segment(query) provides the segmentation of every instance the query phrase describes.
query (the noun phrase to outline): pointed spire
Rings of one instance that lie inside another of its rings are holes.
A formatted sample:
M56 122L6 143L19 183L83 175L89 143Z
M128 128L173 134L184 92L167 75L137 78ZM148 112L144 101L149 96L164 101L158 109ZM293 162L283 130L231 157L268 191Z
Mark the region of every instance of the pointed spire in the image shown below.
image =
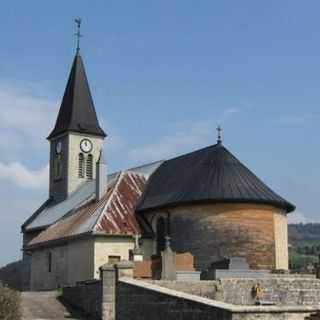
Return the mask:
M101 128L98 121L86 74L83 62L79 51L77 50L73 63L63 98L57 119L55 126L48 138L48 140L60 134L70 131L87 134L91 134L103 137L107 136Z

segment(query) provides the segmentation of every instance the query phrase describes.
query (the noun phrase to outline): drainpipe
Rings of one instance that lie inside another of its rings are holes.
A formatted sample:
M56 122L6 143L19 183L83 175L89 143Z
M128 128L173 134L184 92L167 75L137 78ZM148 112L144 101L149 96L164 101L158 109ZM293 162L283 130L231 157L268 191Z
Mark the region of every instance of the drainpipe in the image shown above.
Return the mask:
M107 166L104 159L102 150L101 150L99 158L96 164L96 200L98 201L102 199L102 198L105 194L107 190Z

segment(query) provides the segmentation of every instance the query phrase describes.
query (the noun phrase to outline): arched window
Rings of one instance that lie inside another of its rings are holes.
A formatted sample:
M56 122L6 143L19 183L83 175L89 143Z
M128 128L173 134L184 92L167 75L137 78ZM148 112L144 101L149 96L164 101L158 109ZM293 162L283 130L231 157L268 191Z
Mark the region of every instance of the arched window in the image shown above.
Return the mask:
M79 178L84 178L84 156L81 152L79 155L78 162L79 160L78 167L78 174Z
M164 251L165 247L166 226L165 218L161 217L157 220L156 230L157 244L157 255L161 255L161 251Z
M86 161L86 174L87 178L92 179L93 177L93 156L90 154L89 154Z

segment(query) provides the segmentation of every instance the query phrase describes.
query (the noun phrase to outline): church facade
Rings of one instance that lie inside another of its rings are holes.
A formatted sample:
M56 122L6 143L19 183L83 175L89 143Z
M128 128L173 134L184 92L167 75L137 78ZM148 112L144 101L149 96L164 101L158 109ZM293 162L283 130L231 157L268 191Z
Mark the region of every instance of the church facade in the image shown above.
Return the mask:
M169 160L155 162L108 175L103 153L105 133L99 124L80 52L77 49L54 129L48 136L50 147L50 166L49 199L22 225L23 239L23 258L26 270L24 287L34 290L55 288L74 284L81 281L99 278L99 267L106 263L132 259L138 237L144 260L149 260L163 251L166 235L171 237L173 250L177 252L189 252L194 255L197 271L205 270L214 262L222 258L238 256L245 257L252 269L288 269L287 214L294 210L294 206L271 190L224 147L220 138L216 144Z

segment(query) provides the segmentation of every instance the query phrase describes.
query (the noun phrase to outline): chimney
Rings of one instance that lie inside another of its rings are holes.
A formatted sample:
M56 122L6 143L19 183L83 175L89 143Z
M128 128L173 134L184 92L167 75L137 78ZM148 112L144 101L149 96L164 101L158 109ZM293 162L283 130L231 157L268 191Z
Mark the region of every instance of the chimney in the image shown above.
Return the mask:
M96 164L96 200L99 201L105 194L107 190L107 166L104 159L102 150L101 150L99 158Z

